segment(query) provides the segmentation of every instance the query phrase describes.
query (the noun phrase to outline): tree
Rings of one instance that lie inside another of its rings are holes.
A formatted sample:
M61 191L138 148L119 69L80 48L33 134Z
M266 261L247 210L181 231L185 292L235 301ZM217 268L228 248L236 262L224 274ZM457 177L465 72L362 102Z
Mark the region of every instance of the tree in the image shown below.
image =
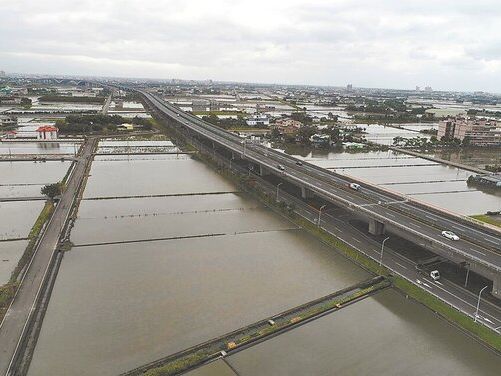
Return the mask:
M45 185L45 186L41 188L41 194L45 195L51 199L51 200L62 193L62 184L63 183L60 182L52 184Z

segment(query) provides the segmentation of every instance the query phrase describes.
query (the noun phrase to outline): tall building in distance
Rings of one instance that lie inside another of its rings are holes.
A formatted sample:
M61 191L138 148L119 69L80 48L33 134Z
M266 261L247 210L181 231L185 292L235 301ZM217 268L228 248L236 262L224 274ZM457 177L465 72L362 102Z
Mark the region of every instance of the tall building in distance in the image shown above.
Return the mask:
M470 144L476 146L501 146L501 124L494 120L482 118L480 119L473 118L469 119L465 117L452 117L439 122L438 132L437 136L439 140L444 137L449 140L456 139L463 141L468 138Z
M348 91L352 91L353 89L353 85L351 84L347 84L346 88Z

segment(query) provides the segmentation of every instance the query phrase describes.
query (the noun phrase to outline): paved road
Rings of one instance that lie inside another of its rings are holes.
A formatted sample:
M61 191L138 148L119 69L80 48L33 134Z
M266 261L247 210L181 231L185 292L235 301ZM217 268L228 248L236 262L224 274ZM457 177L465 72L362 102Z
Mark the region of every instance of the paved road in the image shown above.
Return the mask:
M501 272L501 232L497 232L446 212L428 208L397 194L385 191L365 183L361 192L356 192L348 188L349 178L308 163L298 166L295 158L260 145L242 144L242 139L237 136L206 123L194 117L146 92L142 91L149 101L161 111L196 132L242 155L247 159L265 166L285 179L307 187L320 196L333 201L361 214L403 230L422 239L421 245L426 247L432 244L444 254L452 254L456 257L492 271ZM441 231L446 229L454 231L462 238L459 242L450 241L441 236ZM277 164L285 165L285 171L279 171Z
M66 189L61 198L45 231L34 256L22 281L19 289L0 326L0 375L7 374L11 361L23 332L48 267L58 243L61 231L69 215L80 184L83 179L87 165L92 162L92 152L98 139L90 139L83 146Z
M103 106L102 111L101 111L103 115L107 115L112 99L112 95L114 94L110 94L107 98Z

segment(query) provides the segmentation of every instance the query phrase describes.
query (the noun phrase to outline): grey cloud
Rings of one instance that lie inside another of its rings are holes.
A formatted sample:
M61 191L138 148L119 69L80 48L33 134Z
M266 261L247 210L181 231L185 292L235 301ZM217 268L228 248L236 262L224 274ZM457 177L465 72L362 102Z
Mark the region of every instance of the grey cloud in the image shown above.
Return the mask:
M0 3L0 13L8 15L0 25L0 69L27 72L34 69L38 72L88 74L109 74L157 77L177 77L274 82L278 79L284 82L323 84L344 84L348 81L360 86L398 87L426 83L436 87L463 89L493 89L500 85L501 53L498 26L501 22L501 11L495 1L483 0L474 3L464 0L418 1L372 0L345 1L301 0L274 1L182 0L155 1L151 0L84 0L77 2L54 0L39 1L18 0ZM476 80L460 80L463 75L472 75L475 70Z

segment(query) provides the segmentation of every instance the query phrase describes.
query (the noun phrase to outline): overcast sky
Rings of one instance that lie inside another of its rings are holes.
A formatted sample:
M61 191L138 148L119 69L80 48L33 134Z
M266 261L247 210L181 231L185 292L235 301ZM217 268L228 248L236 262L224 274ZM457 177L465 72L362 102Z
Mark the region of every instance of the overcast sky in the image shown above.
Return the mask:
M498 0L432 0L352 0L279 0L209 0L0 0L0 69L8 72L164 78L207 79L248 82L341 85L349 84L364 87L412 88L429 85L436 89L501 91L501 8Z

